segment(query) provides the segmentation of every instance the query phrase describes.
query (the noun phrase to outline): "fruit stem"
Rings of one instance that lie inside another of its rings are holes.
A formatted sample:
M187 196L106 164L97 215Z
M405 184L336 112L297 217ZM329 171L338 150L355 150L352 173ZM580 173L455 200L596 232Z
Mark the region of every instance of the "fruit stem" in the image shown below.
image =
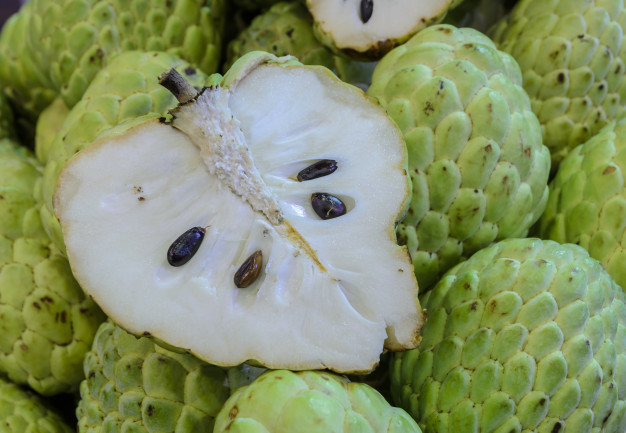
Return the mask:
M179 72L173 68L166 72L165 72L158 77L160 86L161 85L170 91L177 99L181 103L185 103L193 99L197 96L198 92Z

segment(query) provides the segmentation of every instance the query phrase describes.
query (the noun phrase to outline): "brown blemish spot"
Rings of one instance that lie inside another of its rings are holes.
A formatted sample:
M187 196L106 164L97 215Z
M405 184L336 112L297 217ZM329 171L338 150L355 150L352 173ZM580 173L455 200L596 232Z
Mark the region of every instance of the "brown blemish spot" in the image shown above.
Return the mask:
M401 267L400 269L399 267L398 272L403 273L404 271Z
M557 76L557 82L563 84L565 80L565 74L562 72L560 72Z
M41 310L41 305L40 307L39 303L35 302L33 302L33 308L34 306L37 310Z
M557 433L561 430L562 426L561 422L557 422L553 427L551 431L551 433Z
M138 196L138 201L142 202L140 201L145 201L145 197L141 196L139 198Z
M285 33L287 37L291 38L294 31L294 30L295 29L292 28L288 29Z
M147 416L151 417L154 413L154 406L150 404L148 404L146 412Z
M492 145L488 144L490 145L485 146L484 150L488 153L492 152L493 148L492 150Z
M472 311L476 311L477 309L478 302L477 304L477 302L473 302L470 307L471 312Z
M616 170L615 166L608 166L603 170L602 174L604 175L612 173Z
M20 350L21 349L25 351L28 350L28 346L26 344L22 343L20 346Z
M233 406L229 412L228 416L231 420L235 418L237 416L238 412L238 408L237 406Z
M428 101L426 101L424 105L424 113L428 116L434 112L435 110L435 109L432 104Z

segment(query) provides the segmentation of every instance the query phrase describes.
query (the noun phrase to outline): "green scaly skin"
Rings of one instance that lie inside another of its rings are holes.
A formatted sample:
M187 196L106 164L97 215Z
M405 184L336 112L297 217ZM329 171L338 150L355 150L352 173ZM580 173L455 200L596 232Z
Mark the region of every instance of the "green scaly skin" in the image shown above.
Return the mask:
M59 223L54 213L52 202L58 176L68 160L79 151L90 144L95 138L121 123L127 123L143 116L165 116L170 108L175 107L178 102L168 90L158 84L158 76L174 67L195 86L202 87L206 82L207 76L176 56L168 53L127 51L112 58L108 65L97 74L82 98L69 112L61 128L48 148L48 159L45 166L42 189L43 199L41 214L44 227L56 246L65 254L65 248Z
M17 114L33 126L37 117L42 110L51 103L56 94L51 81L33 62L34 57L29 40L31 30L30 25L32 5L28 2L18 12L9 17L2 27L0 33L0 86L4 94L9 98Z
M325 433L329 432L344 433L421 433L420 429L413 419L403 410L392 406L378 392L368 385L349 381L341 376L318 371L307 371L293 372L285 370L272 370L263 374L247 386L242 387L232 394L217 416L214 433L286 433L304 430L308 433Z
M44 165L47 163L49 150L56 136L61 129L65 120L69 114L69 110L61 97L57 97L51 104L42 111L37 120L35 131L35 153L39 161Z
M28 150L8 138L0 141L0 372L17 384L29 386L43 396L76 391L83 376L80 367L93 339L96 329L105 317L98 307L85 295L73 277L68 261L52 243L42 226L39 211L41 205L39 188L42 175L42 166Z
M44 77L49 89L60 94L68 107L72 107L78 102L97 72L105 66L116 53L133 50L166 52L185 59L191 64L207 73L217 72L219 66L227 5L224 0L177 0L147 3L143 0L86 0L82 1L66 0L32 0L28 6L29 13L26 24L28 30L24 36L25 52L29 56L22 56L18 51L15 57L18 68L27 63L32 65L36 74ZM41 110L50 104L53 99L49 99L37 107ZM11 76L5 85L14 87Z
M80 399L77 410L78 432L98 433L102 431L150 431L186 433L201 432L212 432L216 415L230 394L226 370L206 363L189 354L173 352L161 347L148 338L133 336L109 321L105 321L99 328L92 349L85 358L84 371L86 379L82 383L80 389Z
M309 65L322 65L333 71L343 81L366 88L370 82L375 62L358 62L333 53L317 40L313 32L313 20L305 5L300 2L288 2L282 1L273 5L270 9L255 17L248 27L229 43L226 54L225 64L223 70L227 71L237 59L247 52L259 50L269 52L277 56L294 55L301 63Z
M539 232L541 237L563 243L575 243L587 249L592 257L600 261L609 273L622 288L626 288L626 239L624 235L626 227L626 190L624 180L626 169L626 120L609 124L587 142L574 148L561 162L554 178L549 185L550 195L546 209L539 222Z
M601 265L579 246L535 239L509 239L484 249L449 271L432 290L421 297L422 304L429 313L418 349L392 355L391 376L393 401L410 412L424 430L431 433L526 432L587 432L618 433L626 431L626 306L623 292Z
M547 200L550 157L547 148L541 144L540 126L530 107L530 101L521 86L521 74L513 58L497 49L487 37L471 28L459 29L445 24L425 29L384 57L376 67L368 94L376 98L402 130L407 144L413 191L409 211L397 228L398 241L408 246L421 292L428 290L443 273L478 250L496 241L511 237L524 237L543 211Z
M5 433L19 433L23 432L44 433L73 433L75 430L64 421L59 414L51 410L40 397L33 393L27 391L12 383L0 378L0 432Z
M623 0L552 0L546 1L520 0L507 17L494 27L490 34L500 49L511 54L519 62L523 76L523 85L531 100L533 110L537 115L542 126L544 143L551 151L554 172L559 163L574 147L585 142L609 122L623 116L626 97L626 65L626 45L623 41L626 27L626 11Z

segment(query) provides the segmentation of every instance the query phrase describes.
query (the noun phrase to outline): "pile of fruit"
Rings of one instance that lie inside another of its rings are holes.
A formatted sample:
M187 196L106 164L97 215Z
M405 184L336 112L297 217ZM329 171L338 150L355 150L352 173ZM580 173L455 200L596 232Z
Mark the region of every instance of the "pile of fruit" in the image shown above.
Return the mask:
M29 0L0 29L0 433L100 432L234 432L509 433L626 433L626 47L626 0L429 0L384 2L377 0Z

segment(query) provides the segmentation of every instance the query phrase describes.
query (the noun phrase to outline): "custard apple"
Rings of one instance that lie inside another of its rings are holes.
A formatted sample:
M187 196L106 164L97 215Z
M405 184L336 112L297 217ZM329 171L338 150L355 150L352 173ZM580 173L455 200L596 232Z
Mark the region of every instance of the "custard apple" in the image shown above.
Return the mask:
M263 374L249 385L238 389L227 401L217 416L214 433L328 433L422 433L417 424L404 410L391 406L376 390L365 384L349 381L343 377L329 373L316 371L307 371L295 372L284 370L273 370Z
M225 22L226 0L170 0L166 1L124 0L29 0L29 17L26 23L27 30L21 35L27 50L16 55L18 67L34 66L36 75L51 84L51 89L61 94L66 104L70 108L78 102L96 73L108 63L111 56L122 51L138 50L168 52L184 59L195 66L209 73L217 71L220 60ZM5 84L13 87L13 81L21 78L11 76ZM51 99L39 108L48 106Z
M75 430L57 413L48 406L39 396L32 392L21 388L17 385L8 381L0 377L0 433L73 433Z
M422 341L418 349L391 356L391 377L393 401L408 411L425 431L432 433L525 432L623 433L626 429L626 306L623 291L595 259L579 246L529 238L504 240L480 251L445 274L435 287L420 298L430 315L422 330Z
M511 54L519 62L523 76L523 86L529 95L533 109L541 123L544 143L550 150L552 157L552 167L554 172L559 163L573 148L587 140L609 122L622 116L626 99L626 83L624 76L626 69L626 45L623 41L626 22L626 11L623 0L548 0L544 1L520 0L508 16L493 29L491 34L500 49Z
M168 73L161 81L174 91L181 102L173 111L171 124L155 118L104 135L72 158L61 172L53 201L74 273L81 285L115 322L137 336L147 333L175 347L182 348L215 365L232 366L251 360L269 368L304 369L328 368L340 372L365 372L375 368L383 349L402 350L417 346L422 319L417 296L417 285L406 248L397 245L393 227L406 210L411 186L406 171L406 148L400 132L384 111L358 88L342 82L325 67L303 65L291 57L279 58L264 52L251 52L240 58L219 82L198 92L179 75Z
M547 200L550 159L548 149L541 144L540 126L530 107L529 99L522 88L519 68L511 56L498 50L486 36L470 28L459 29L448 25L436 25L423 30L406 43L387 54L376 67L368 94L377 98L403 132L409 152L409 171L413 186L412 199L408 213L397 228L399 242L408 246L421 290L428 290L443 273L481 248L503 238L524 236L543 211Z
M10 16L3 24L0 31L0 89L9 98L17 115L30 122L31 128L35 123L36 119L40 112L51 103L57 93L49 77L33 63L35 55L31 51L33 47L27 43L31 29L30 25L31 15L31 5L28 1L18 12Z
M212 432L216 415L230 394L227 377L227 371L203 362L188 354L173 352L154 343L151 339L133 336L122 329L109 320L103 323L97 331L92 350L86 356L84 366L85 379L80 386L80 399L77 410L78 428L79 433L122 432L170 432L175 433Z
M312 18L305 5L296 1L282 1L273 5L270 9L254 18L248 27L238 34L236 38L230 41L227 49L224 70L227 71L237 59L247 52L258 50L270 52L276 56L293 55L304 64L324 66L332 70L342 80L366 89L371 80L371 75L376 64L375 62L360 62L332 52L319 42L314 35Z
M555 177L550 184L550 195L546 209L540 220L539 233L541 237L564 243L575 243L587 249L590 255L599 261L622 288L626 288L626 243L624 233L626 226L626 191L624 183L624 174L626 170L626 120L612 122L585 143L576 147L562 160Z
M464 0L419 0L393 1L363 0L305 0L314 21L314 30L317 38L330 49L356 59L365 60L378 60L393 48L405 42L413 35L427 27L443 20L447 12L460 4Z
M84 355L89 349L98 325L105 319L103 313L84 293L74 279L67 261L52 244L42 227L39 215L40 203L37 199L35 190L41 175L41 165L27 150L8 139L0 140L0 373L16 383L29 386L40 394L47 395L75 391L83 378L81 368Z
M174 107L177 102L175 97L158 83L158 74L173 67L183 74L195 85L201 87L206 83L207 76L176 56L168 53L127 51L113 57L107 66L97 73L83 97L66 116L62 126L55 136L47 151L48 159L45 166L42 191L44 205L41 210L43 226L57 247L65 254L65 248L60 227L52 208L52 199L59 173L69 158L88 145L100 134L124 121L151 114L158 115L165 115L168 109Z

